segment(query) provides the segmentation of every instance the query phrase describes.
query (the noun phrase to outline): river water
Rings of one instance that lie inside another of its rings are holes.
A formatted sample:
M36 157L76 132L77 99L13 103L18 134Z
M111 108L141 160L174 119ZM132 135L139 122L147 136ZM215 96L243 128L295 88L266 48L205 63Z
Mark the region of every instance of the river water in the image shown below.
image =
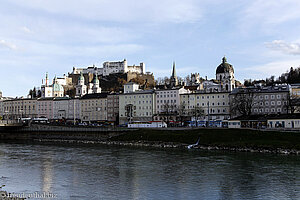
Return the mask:
M226 200L233 199L243 199L247 200L256 199L300 199L300 156L250 153L220 152L214 152L195 150L188 150L120 147L114 146L69 145L63 144L50 145L46 144L14 144L0 143L0 186L5 185L2 189L17 194L29 195L33 193L53 195L47 197L56 197L56 199L209 199L222 199Z

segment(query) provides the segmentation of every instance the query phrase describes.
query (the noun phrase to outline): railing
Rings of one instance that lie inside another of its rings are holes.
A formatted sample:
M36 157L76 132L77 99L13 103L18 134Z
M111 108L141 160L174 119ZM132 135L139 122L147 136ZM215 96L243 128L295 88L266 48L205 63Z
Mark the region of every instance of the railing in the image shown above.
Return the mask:
M118 127L94 127L88 127L70 126L62 126L46 125L36 124L32 124L28 127L24 127L17 131L24 132L48 132L46 131L53 132L96 132L106 132L125 131L132 131L133 129L124 128Z
M17 124L21 122L17 120L0 120L0 124Z

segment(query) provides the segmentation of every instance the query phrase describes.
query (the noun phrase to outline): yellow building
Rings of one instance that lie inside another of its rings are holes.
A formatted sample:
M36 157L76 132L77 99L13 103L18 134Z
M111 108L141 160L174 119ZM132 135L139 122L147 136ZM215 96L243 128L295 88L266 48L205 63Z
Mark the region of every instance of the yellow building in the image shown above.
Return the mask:
M188 113L196 107L203 109L204 113L203 118L202 116L203 121L208 119L208 115L210 116L210 120L228 120L230 116L229 92L210 92L198 91L194 93L181 94L180 97L181 105L184 106L185 111Z

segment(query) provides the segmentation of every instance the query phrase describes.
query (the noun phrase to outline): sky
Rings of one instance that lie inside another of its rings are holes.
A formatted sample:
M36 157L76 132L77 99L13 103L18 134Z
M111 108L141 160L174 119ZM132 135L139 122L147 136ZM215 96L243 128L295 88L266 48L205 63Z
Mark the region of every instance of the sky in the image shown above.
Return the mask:
M83 0L0 0L0 89L4 96L26 96L30 88L41 85L47 71L51 79L56 75L60 77L72 71L73 67L86 67L94 64L100 68L105 61L120 61L126 58L129 65L145 63L147 71L153 72L155 78L171 75L172 63L176 62L177 75L183 77L196 72L203 77L214 78L216 68L221 62L223 55L234 66L235 78L242 82L246 79L264 79L273 75L278 76L286 71L291 67L300 67L300 0L294 0L163 0Z

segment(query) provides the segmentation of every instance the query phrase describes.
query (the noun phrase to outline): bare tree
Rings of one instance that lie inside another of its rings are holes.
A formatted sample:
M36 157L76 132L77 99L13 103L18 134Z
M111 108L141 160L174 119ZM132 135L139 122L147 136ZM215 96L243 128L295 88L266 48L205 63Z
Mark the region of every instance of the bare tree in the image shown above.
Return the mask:
M162 112L159 113L159 115L163 117L164 121L169 125L170 119L173 117L177 118L176 117L177 113L176 109L176 105L174 104L164 103L166 104L162 105Z
M182 102L176 109L176 113L179 118L181 123L182 123L184 117L187 116L188 112L187 114L186 104Z
M287 113L294 114L296 112L300 112L300 98L295 95L291 94L293 95L287 95L287 97L286 102L285 99L282 99L283 102L285 102L285 109L286 107Z
M232 114L235 115L237 115L250 116L252 112L252 109L254 105L254 92L248 89L242 89L237 92L238 93L232 94L231 99L230 109Z
M204 111L202 107L198 106L194 106L194 108L190 109L189 115L193 117L194 117L194 118L196 122L196 127L198 127L198 121L199 117L203 116L204 115Z

